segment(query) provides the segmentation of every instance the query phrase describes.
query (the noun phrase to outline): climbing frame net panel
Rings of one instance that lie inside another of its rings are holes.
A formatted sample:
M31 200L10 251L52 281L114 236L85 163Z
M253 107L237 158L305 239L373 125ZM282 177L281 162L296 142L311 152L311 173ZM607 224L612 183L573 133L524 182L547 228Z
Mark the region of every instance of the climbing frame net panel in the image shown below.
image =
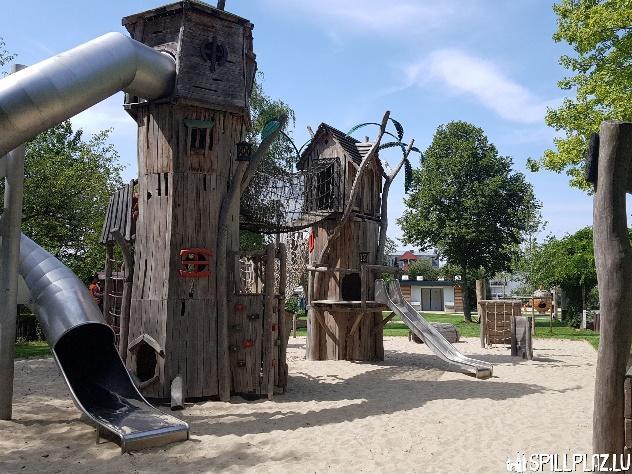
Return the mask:
M320 158L304 170L292 172L275 166L260 170L256 173L246 191L242 194L240 214L240 228L261 233L284 233L305 229L325 219L341 210L343 197L341 192L343 177L340 171L340 160L336 158Z

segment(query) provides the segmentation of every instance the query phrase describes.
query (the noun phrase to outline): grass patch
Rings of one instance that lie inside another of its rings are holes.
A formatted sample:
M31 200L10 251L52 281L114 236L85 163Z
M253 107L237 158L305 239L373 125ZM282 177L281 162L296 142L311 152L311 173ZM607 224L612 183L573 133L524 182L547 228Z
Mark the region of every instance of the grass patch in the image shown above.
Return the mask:
M17 359L40 358L45 357L49 357L51 354L48 344L44 341L35 341L31 342L20 343L15 345L15 356Z
M549 326L549 319L536 319L536 330L535 339L539 338L577 340L584 340L588 342L596 349L599 347L599 334L591 330L582 330L566 326L556 320L553 321L552 332ZM480 327L478 323L472 322L465 322L462 315L455 314L433 313L424 313L423 316L427 321L449 323L454 324L462 337L480 337ZM383 332L384 336L408 336L409 330L399 317L395 316L392 320L387 323ZM296 331L298 336L307 336L307 330L301 329ZM383 312L385 317L391 312Z

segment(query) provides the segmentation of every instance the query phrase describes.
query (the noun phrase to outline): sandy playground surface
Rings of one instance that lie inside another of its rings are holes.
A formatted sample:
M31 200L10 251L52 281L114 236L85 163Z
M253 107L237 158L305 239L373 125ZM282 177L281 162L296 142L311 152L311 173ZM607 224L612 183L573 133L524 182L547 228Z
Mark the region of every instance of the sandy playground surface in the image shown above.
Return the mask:
M117 445L105 441L95 446L94 429L82 423L52 359L17 361L14 422L0 421L0 472L75 472L79 471L130 472L212 472L217 471L298 472L506 472L507 456L515 458L517 450L527 453L589 452L596 351L586 342L536 339L534 362L510 357L508 348L481 349L476 338L457 344L459 350L495 364L493 380L479 380L446 370L448 366L431 354L426 345L417 345L402 337L385 338L386 359L383 363L317 362L304 361L305 338L290 339L288 359L290 370L289 391L271 401L246 402L234 397L232 403L211 402L188 405L184 412L175 412L191 424L191 441L123 455Z

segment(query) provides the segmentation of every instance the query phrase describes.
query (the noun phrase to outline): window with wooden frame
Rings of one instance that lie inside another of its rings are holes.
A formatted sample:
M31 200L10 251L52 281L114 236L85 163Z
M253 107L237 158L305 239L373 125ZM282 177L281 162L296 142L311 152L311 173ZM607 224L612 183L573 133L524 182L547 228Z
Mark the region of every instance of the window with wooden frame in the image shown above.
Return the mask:
M203 120L185 119L184 124L187 130L187 155L202 155L206 158L209 152L213 147L213 138L212 134L213 122L208 120Z

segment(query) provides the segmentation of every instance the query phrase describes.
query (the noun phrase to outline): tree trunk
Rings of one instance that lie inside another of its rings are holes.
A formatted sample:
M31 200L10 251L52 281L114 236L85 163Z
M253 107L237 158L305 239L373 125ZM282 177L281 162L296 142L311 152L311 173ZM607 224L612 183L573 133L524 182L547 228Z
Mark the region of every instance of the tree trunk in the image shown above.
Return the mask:
M382 192L381 202L380 227L378 243L378 249L376 259L379 265L380 264L386 265L385 254L385 247L388 224L388 196L392 180L388 178L385 181Z
M386 265L385 254L384 256L388 224L388 196L391 184L401 169L410 154L414 144L414 139L412 139L404 152L402 159L388 176L385 175L385 182L383 187L381 200L380 229L378 244L378 248L376 260L378 264L382 264Z
M627 361L632 340L632 251L630 247L626 218L626 192L632 167L629 162L632 157L632 123L608 121L601 123L597 186L594 202L594 248L600 298L601 328L596 374L593 419L593 453L624 453L624 381Z
M467 322L472 322L470 305L469 290L469 282L467 274L463 271L462 280L463 307L464 313L464 320Z
M475 285L476 283L477 312L480 323L481 319L482 309L480 301L486 299L486 289L487 281L484 279L477 279Z

